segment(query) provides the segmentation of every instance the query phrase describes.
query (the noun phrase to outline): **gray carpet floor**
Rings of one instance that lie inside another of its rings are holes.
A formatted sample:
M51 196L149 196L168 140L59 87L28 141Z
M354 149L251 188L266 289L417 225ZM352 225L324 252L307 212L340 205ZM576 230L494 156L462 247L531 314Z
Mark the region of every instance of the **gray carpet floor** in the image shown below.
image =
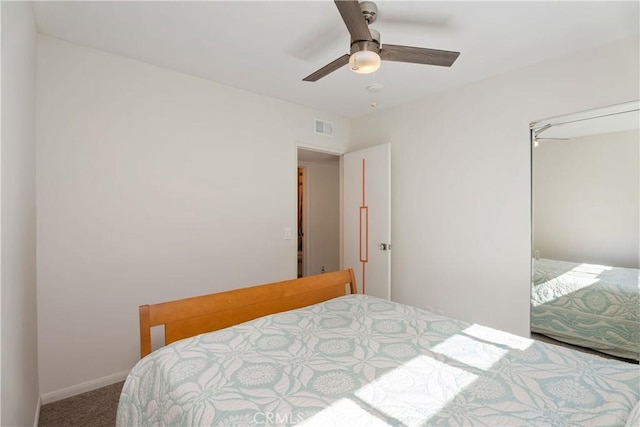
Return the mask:
M39 422L39 427L111 427L115 426L116 413L120 393L122 389L124 382L120 382L115 384L65 399L59 401L46 404L41 407Z
M623 358L611 355L587 348L573 345L561 342L554 339L541 334L531 333L531 338L536 340L541 341L552 344L561 346L582 352L593 354L604 358L620 360L621 361L634 364L638 364L638 361Z

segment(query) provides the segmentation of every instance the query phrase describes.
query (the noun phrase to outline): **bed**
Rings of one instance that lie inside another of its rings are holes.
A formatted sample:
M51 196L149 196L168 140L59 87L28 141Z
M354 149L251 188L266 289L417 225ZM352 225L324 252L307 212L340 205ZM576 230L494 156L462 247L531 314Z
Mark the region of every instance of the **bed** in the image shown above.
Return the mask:
M327 426L444 425L609 425L637 425L640 394L640 373L635 365L570 350L427 312L409 306L356 293L352 270L345 270L321 279L320 286L331 286L332 290L309 298L315 302L291 310L285 307L300 304L300 297L289 293L311 286L308 278L284 282L284 293L277 283L259 286L261 299L245 299L252 289L239 290L243 298L234 298L234 291L216 299L236 306L242 300L251 307L241 312L252 312L263 301L268 307L276 304L266 295L275 292L287 302L274 308L276 312L221 329L178 340L143 357L128 375L120 398L116 426L158 425L207 426L289 425ZM153 305L140 309L142 353L146 351L148 325L163 323ZM159 307L168 313L168 323L184 322L182 315L167 309L172 303ZM217 311L208 295L187 301L192 306L202 297L208 313ZM194 319L210 316L198 310ZM174 306L185 308L185 299Z
M532 301L531 328L532 332L543 334L556 340L592 349L619 357L636 360L640 360L640 285L638 269L624 268L554 260L541 258L534 261L534 276L532 288Z

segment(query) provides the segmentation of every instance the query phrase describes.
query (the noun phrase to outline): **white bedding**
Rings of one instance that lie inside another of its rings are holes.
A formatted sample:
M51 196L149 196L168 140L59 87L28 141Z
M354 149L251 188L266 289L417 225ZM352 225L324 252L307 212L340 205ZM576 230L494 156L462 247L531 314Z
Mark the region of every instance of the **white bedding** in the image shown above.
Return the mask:
M638 366L573 351L422 311L411 307L362 295L350 295L300 309L272 315L229 328L176 342L152 353L137 364L127 378L118 407L117 426L161 426L332 425L359 426L389 425L564 426L624 426L640 397L640 376Z
M640 275L638 269L625 268L545 259L534 260L534 277L532 289L532 304L531 331L552 337L557 340L593 349L617 356L636 360L640 360Z

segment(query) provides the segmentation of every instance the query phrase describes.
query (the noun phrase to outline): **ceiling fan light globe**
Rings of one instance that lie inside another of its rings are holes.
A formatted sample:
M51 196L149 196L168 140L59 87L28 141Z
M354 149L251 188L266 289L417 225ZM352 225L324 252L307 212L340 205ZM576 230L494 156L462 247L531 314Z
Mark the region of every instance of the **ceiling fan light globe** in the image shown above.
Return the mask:
M380 66L381 62L380 56L375 52L366 50L363 50L352 53L349 60L349 68L354 72L360 74L367 74L372 73L378 70Z

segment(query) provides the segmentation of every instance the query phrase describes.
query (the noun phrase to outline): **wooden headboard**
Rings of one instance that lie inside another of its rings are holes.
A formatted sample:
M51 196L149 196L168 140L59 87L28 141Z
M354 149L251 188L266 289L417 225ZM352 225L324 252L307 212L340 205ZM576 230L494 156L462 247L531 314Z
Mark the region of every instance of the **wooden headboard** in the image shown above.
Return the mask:
M165 345L181 339L216 330L221 329L271 314L303 307L348 294L345 286L349 283L349 292L354 295L357 291L354 273L352 269L345 270L228 291L139 307L141 358L151 353L151 327L165 325Z

